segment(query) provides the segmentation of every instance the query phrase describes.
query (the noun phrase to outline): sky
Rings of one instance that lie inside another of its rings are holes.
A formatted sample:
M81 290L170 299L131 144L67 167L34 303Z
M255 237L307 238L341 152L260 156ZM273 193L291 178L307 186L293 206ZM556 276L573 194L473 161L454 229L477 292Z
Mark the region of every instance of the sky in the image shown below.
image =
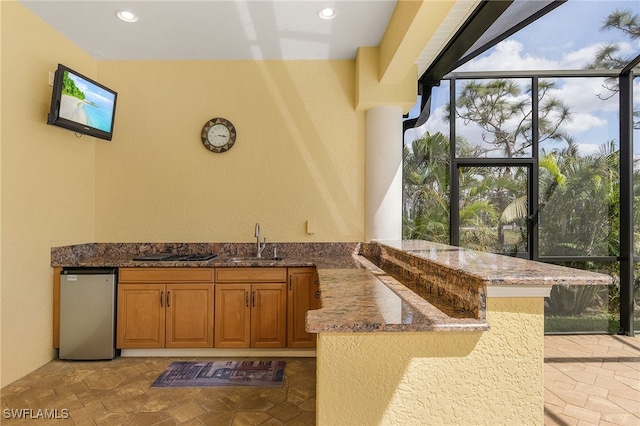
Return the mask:
M569 0L538 20L461 67L457 71L544 70L571 69L584 69L587 63L593 59L595 53L602 44L617 42L630 57L640 54L640 39L634 41L617 30L601 30L605 17L617 9L626 9L640 16L640 0L630 1L602 0ZM582 79L556 80L557 88L552 94L568 105L573 113L573 120L563 128L576 139L581 153L587 155L598 151L599 146L610 140L618 141L618 97L605 101L601 99L611 93L601 86L601 81ZM447 93L434 93L432 119L419 131L407 136L406 143L427 130L433 133L439 130L448 135L448 124L442 120L443 115L442 106L448 101ZM636 78L634 104L640 104L640 78ZM479 137L479 129L468 128L464 130L467 138ZM640 132L635 133L634 152L640 155ZM448 84L439 91L448 92ZM410 116L418 113L414 108ZM559 146L551 144L548 148Z

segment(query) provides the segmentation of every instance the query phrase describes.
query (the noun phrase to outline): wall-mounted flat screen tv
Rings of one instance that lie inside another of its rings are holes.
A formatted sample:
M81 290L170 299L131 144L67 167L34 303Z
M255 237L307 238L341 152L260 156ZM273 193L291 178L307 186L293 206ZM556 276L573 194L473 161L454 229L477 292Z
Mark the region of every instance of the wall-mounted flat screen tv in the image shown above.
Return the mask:
M54 125L68 129L80 134L84 134L107 140L112 140L117 96L116 92L85 76L59 63L54 79L50 112L48 115L47 124Z

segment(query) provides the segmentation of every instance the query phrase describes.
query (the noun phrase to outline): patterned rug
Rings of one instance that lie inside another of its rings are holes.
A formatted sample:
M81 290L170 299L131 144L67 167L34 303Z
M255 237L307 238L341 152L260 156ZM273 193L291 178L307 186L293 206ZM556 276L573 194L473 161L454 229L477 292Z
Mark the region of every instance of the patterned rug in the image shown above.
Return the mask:
M150 387L203 387L226 386L249 386L272 387L282 387L286 361L262 360L244 360L242 361L218 361L214 362L182 361L172 362Z

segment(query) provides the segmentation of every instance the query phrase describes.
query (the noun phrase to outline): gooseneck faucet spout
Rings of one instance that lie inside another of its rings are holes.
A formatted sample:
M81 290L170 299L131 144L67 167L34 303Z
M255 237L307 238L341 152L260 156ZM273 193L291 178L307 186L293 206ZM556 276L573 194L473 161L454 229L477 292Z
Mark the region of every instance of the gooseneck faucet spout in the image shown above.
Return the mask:
M260 242L261 234L260 227L259 223L256 223L255 228L255 236L257 241L256 248L256 257L261 259L261 255L266 245L266 237L264 238L263 243Z

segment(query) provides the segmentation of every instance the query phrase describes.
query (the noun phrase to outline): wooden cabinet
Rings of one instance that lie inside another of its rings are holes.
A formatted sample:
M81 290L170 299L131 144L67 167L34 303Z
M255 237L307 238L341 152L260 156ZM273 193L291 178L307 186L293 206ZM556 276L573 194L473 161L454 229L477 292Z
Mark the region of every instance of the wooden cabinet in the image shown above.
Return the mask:
M269 284L252 284L251 311L251 347L258 348L277 348L286 347L286 284L282 283L271 283Z
M316 344L316 336L305 331L306 311L320 308L319 289L316 269L312 267L289 268L277 267L214 268L119 268L117 314L117 347L122 349L145 348L285 348L313 348ZM54 286L53 345L58 347L59 325L59 268L54 268Z
M288 325L287 330L287 347L296 348L307 348L316 346L316 333L308 333L305 329L306 315L307 311L320 308L319 284L316 269L314 268L289 268L288 273L287 310L288 308L287 321Z
M212 284L188 284L166 284L167 297L165 324L166 328L165 347L170 348L197 347L213 347L214 289Z
M117 322L117 348L192 348L213 346L213 323L214 293L212 268L121 268L119 272Z
M117 348L162 348L165 344L165 313L164 300L165 284L128 284L118 283L117 316Z
M239 348L250 347L250 322L251 314L249 306L249 297L251 289L251 284L223 284L217 283L215 290L215 340L214 347Z
M286 278L286 268L221 268L216 270L215 309L215 347L224 348L285 348L287 343L286 334L287 301Z

